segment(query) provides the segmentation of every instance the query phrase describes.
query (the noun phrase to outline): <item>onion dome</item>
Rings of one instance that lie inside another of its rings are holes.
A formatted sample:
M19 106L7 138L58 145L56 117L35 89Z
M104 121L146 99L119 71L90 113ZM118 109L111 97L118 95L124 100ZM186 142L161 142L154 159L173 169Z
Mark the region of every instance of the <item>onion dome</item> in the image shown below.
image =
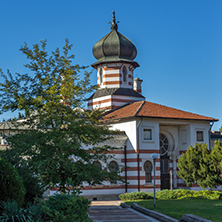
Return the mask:
M96 63L92 64L92 67L96 68L97 65L102 63L113 62L125 62L130 63L132 64L134 68L139 66L137 62L133 61L135 58L137 54L137 52L136 48L132 42L127 38L123 35L116 30L118 30L118 26L116 22L115 15L115 11L113 11L113 14L111 26L111 31L94 45L93 50L93 54L97 61Z

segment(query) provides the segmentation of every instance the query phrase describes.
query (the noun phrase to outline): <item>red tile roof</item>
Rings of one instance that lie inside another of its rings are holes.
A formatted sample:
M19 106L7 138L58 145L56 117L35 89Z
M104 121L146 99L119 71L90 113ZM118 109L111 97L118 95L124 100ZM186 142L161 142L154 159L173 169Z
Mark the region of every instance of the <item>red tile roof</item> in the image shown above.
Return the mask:
M152 118L160 118L173 119L194 120L209 121L214 122L219 120L214 118L213 118L181 110L154 103L146 101L138 101L140 102L135 102L112 111L106 114L102 117L102 121L109 120L119 119L133 117L140 117L140 116Z

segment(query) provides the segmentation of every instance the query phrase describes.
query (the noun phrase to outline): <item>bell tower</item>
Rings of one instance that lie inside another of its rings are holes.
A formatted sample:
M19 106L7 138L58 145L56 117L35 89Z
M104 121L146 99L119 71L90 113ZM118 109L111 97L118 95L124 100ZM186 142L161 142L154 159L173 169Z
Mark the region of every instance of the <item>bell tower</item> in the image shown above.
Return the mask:
M132 42L118 31L118 25L116 21L115 15L115 11L113 11L111 26L111 31L94 45L93 50L93 54L97 61L91 65L97 70L97 83L99 88L88 100L88 105L87 103L89 109L96 109L101 108L110 110L115 109L124 105L130 103L137 101L145 100L145 98L137 91L133 89L134 81L133 82L134 76L133 72L135 68L139 67L139 64L134 60L137 54L136 48Z

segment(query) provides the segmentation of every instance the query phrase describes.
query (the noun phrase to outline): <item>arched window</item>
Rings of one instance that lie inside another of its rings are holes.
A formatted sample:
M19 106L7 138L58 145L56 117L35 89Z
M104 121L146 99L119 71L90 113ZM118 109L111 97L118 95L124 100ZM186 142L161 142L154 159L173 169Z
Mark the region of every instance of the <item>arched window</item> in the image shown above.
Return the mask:
M127 80L127 70L125 66L124 65L122 70L123 76L123 81L126 82Z
M145 182L147 183L151 183L152 181L152 167L153 169L152 164L150 161L146 161L144 164L145 176Z
M118 172L118 164L114 161L112 161L108 164L108 168L110 172L114 171L112 172ZM116 184L117 182L117 180L112 180L109 182Z
M95 166L99 169L102 170L102 166L100 162L98 161L94 161L93 164Z
M100 86L102 84L103 80L103 70L104 69L100 68L99 74L100 82Z
M169 143L167 138L164 134L160 134L159 136L160 142L160 155L163 156L167 154L169 149Z

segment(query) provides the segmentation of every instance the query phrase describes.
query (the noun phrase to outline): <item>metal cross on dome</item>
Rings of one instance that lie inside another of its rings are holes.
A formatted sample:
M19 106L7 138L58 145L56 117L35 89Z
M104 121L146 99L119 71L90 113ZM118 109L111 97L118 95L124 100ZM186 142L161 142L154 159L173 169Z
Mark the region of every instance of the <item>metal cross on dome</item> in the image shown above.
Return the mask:
M116 30L117 32L118 27L117 23L119 23L119 21L116 22L115 14L115 10L113 10L112 13L112 24L110 21L111 25L111 30Z

